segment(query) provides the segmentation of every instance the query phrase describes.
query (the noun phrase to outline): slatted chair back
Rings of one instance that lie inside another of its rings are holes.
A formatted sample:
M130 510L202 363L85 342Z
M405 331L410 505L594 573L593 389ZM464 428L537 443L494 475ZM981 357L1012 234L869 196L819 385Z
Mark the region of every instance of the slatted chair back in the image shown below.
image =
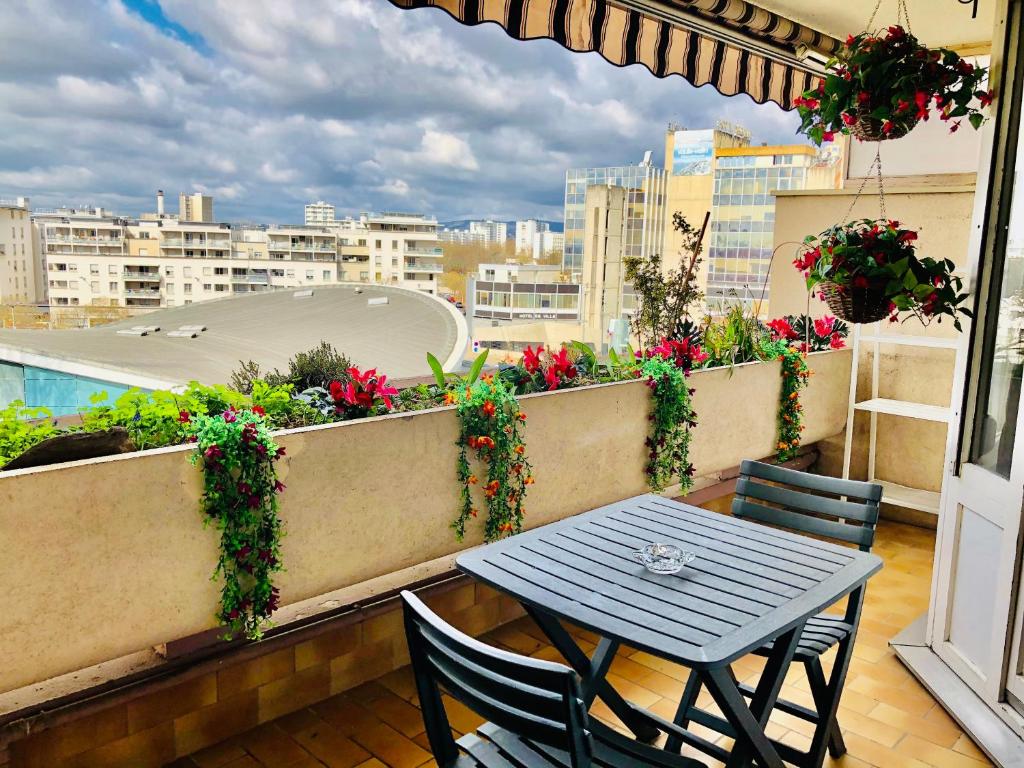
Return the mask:
M863 552L872 548L883 488L877 484L817 475L750 460L743 460L731 510L735 516L748 518L796 531L857 545Z
M567 751L572 768L591 768L592 738L587 730L587 716L575 672L565 665L530 658L491 647L460 632L443 621L409 591L402 592L406 634L427 734L438 765L447 768L459 759L459 750L452 736L440 692L440 686L455 699L499 727L543 745Z

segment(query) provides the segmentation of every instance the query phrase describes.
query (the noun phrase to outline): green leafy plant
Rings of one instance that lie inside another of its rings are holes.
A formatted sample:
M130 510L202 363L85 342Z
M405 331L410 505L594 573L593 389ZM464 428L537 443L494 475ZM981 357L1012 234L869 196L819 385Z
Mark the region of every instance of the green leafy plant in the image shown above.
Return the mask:
M455 390L453 395L460 424L458 447L457 478L461 485L460 510L452 525L459 541L464 538L468 522L479 515L474 496L482 494L487 513L484 525L484 537L487 542L522 531L523 504L528 486L534 482L522 432L526 416L520 409L515 395L500 377L486 375L471 385ZM486 483L480 482L480 477L486 477ZM479 468L474 473L473 464Z
M654 346L663 338L675 339L679 337L693 307L698 306L704 297L698 286L704 228L699 230L692 226L680 212L673 214L673 228L682 236L682 266L678 269L664 270L661 255L654 254L648 258L628 257L624 260L627 281L632 283L639 306L630 321L642 346Z
M164 390L149 392L134 388L121 395L112 405L98 404L82 413L83 428L87 431L100 431L116 426L124 427L139 450L183 443L189 434L186 417L190 414L204 415L223 412L231 408L242 408L252 404L245 395L221 385L205 386L193 381L180 393ZM94 398L94 402L106 401L106 393L101 393Z
M427 362L434 376L437 387L441 389L446 389L451 386L458 385L469 386L475 383L479 377L484 367L489 354L489 349L485 348L477 355L465 377L455 373L445 373L441 364L433 354L427 352Z
M333 380L345 384L349 379L348 370L352 367L352 363L348 357L338 351L328 342L322 340L319 345L307 351L299 352L289 359L287 372L276 370L263 372L259 364L253 361L240 362L239 367L231 375L230 383L232 388L247 395L253 392L254 382L261 380L272 386L291 385L296 393L315 387L326 388Z
M278 496L285 488L276 476L275 464L286 452L273 441L261 412L229 408L217 415L188 414L187 423L190 437L197 445L192 461L202 465L204 476L204 491L201 505L207 521L216 526L221 535L220 554L213 576L223 580L218 618L227 630L227 639L239 634L251 639L259 639L268 620L279 604L279 590L273 583L273 575L281 570L280 547L282 524L278 514Z
M702 331L702 350L708 356L703 367L732 366L743 363L772 359L765 346L772 340L769 331L753 312L748 312L741 302L735 302L726 308L724 315L719 318L706 318Z
M655 491L663 490L677 477L684 495L692 487L694 468L689 459L689 448L692 428L696 426L696 415L692 408L690 399L693 392L688 386L686 370L675 364L674 358L654 354L641 363L639 369L652 393L652 410L649 418L651 426L649 436L644 440L648 454L645 469L650 487Z
M804 355L797 348L776 342L782 347L779 353L782 381L778 418L778 432L779 438L777 446L776 459L780 463L796 458L799 453L802 438L801 434L805 428L802 422L803 407L799 400L800 393L807 385L811 372L808 367Z
M22 400L14 400L0 411L0 468L33 446L59 433L53 421L52 412L45 408L26 407Z
M954 274L955 266L949 259L937 260L928 257L918 258L914 244L918 236L915 231L901 228L898 221L862 219L830 228L818 235L805 238L803 251L794 261L794 265L804 273L808 290L831 287L843 294L855 289L877 290L889 301L890 321L896 321L900 312L909 312L924 324L937 317L941 321L942 315L951 316L956 330L962 330L959 315L971 317L971 312L961 304L967 297L960 278Z
M933 109L937 110L941 120L950 122L950 131L956 131L965 117L976 130L986 119L981 110L993 100L993 92L982 88L988 73L985 68L974 66L947 48L929 49L901 26L890 26L884 35L864 33L849 37L841 51L827 63L826 77L795 101L801 120L800 130L818 144L832 140L836 133L868 133L872 139L896 138L905 134L921 120L928 120Z

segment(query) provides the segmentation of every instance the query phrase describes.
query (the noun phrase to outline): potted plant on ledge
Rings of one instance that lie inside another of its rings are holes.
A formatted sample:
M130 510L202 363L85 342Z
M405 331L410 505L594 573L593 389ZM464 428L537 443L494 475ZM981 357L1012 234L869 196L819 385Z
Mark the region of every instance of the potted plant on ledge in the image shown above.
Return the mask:
M968 297L962 290L962 279L954 274L955 265L948 259L919 258L916 253L917 232L900 227L900 222L884 219L862 219L830 228L818 235L805 238L803 251L793 262L803 273L809 290L818 289L832 311L841 318L851 323L872 323L887 318L895 322L901 312L910 312L925 324L944 315L952 317L956 330L961 330L960 315L971 317L970 311L960 304Z
M950 122L950 132L956 132L965 117L976 130L986 119L980 111L992 101L993 92L982 88L988 70L970 63L950 49L929 49L899 25L889 27L885 35L864 33L849 36L841 51L828 62L826 77L795 101L802 122L799 130L819 145L824 141L831 141L836 133L851 133L862 140L878 141L901 138L936 109L941 120Z

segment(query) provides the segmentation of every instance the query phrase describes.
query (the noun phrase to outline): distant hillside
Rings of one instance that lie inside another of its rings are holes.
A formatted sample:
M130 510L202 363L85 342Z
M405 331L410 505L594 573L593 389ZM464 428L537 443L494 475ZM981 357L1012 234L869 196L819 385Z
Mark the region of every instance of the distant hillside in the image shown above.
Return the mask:
M479 221L484 219L466 219L450 221L439 222L440 227L448 229L468 229L470 221ZM547 221L552 231L559 232L563 232L563 222L557 221ZM515 232L515 220L505 222L508 227L508 234L509 238L514 238Z

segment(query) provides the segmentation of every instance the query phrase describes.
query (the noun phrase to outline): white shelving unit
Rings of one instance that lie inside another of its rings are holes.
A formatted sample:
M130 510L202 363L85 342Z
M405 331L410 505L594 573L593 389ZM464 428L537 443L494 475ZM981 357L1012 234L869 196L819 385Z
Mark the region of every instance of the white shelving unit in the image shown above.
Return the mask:
M894 345L957 350L957 340L905 335L887 335L881 332L878 324L863 327L871 330L862 332L862 326L855 324L853 332L853 354L847 426L844 451L843 478L849 478L854 434L854 418L858 411L870 414L868 457L868 474L871 481L883 486L883 502L904 508L938 515L941 503L941 493L907 486L879 478L876 469L876 448L879 414L949 424L952 412L950 405L939 406L879 397L880 367L880 350L883 345ZM871 398L857 401L857 387L859 363L862 345L871 345L872 356Z

